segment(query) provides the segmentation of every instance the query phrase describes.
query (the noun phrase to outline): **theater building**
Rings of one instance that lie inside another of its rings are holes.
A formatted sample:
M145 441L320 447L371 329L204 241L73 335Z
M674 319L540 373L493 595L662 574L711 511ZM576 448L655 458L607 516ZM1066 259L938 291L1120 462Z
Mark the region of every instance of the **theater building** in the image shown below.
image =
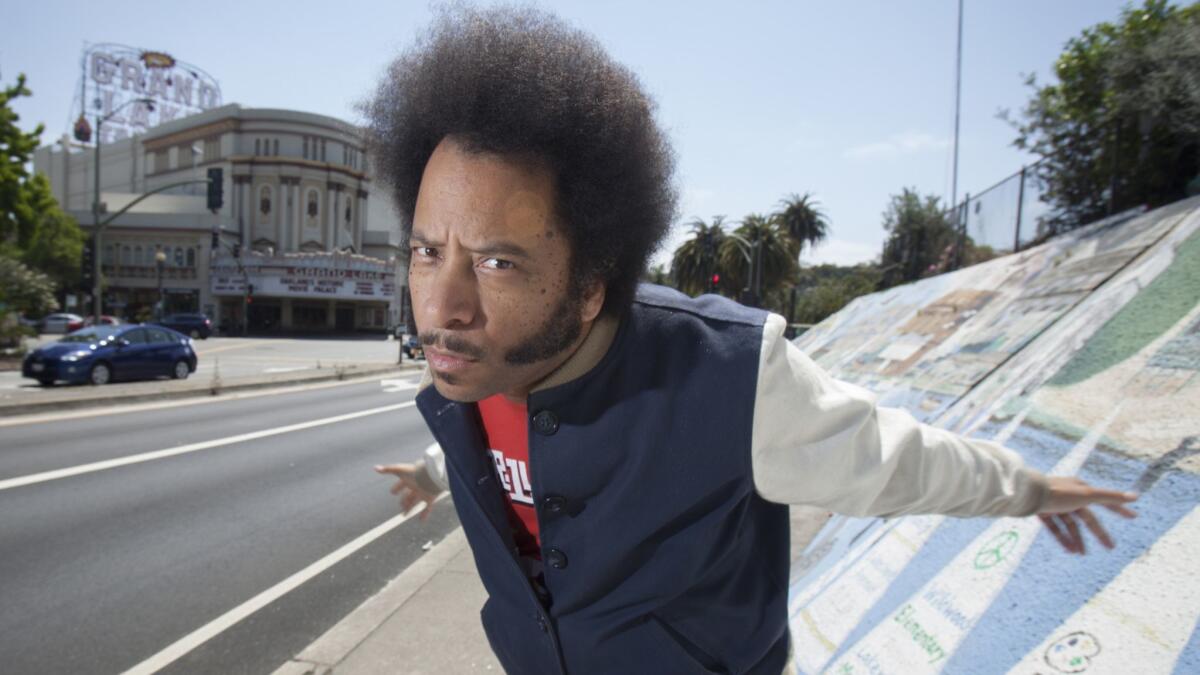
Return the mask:
M363 130L335 118L296 111L245 108L233 103L163 124L135 136L101 145L100 201L111 214L143 194L170 184L193 181L147 198L102 229L103 310L133 320L147 317L161 297L164 312L204 311L223 332L272 332L383 331L407 321L404 281L406 274L399 244L398 220L386 192L374 186L364 150ZM89 234L93 228L94 148L77 144L65 137L56 144L38 149L34 168L48 175L56 197ZM223 169L223 207L216 215L206 210L204 179L212 166Z

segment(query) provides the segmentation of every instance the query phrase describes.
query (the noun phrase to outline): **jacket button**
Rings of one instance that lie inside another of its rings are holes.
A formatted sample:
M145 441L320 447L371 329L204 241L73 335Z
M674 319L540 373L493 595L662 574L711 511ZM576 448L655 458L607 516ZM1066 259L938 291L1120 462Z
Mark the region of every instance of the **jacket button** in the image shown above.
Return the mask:
M544 509L550 512L555 513L561 512L565 508L566 500L564 497L557 495L548 495L543 498L542 503Z
M560 550L556 548L549 548L545 554L545 562L555 569L561 570L566 568L568 564L567 556Z
M533 416L533 428L539 434L545 436L550 436L557 432L559 425L559 421L556 415L552 411L544 410Z
M536 622L543 633L548 633L549 631L548 625L545 619L542 615L538 614L535 618L536 618Z

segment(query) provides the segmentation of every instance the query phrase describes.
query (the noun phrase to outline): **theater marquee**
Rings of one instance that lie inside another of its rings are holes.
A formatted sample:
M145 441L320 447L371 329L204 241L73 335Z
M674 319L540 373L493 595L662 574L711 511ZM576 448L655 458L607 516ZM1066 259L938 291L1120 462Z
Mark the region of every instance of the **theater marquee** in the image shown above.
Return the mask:
M232 258L225 256L214 262L210 274L212 294L220 296L240 296L245 294L248 283L254 287L254 297L281 297L314 299L357 300L391 302L395 295L395 274L384 262L377 263L358 257L352 258L330 254L309 254L296 256L246 256L241 266Z

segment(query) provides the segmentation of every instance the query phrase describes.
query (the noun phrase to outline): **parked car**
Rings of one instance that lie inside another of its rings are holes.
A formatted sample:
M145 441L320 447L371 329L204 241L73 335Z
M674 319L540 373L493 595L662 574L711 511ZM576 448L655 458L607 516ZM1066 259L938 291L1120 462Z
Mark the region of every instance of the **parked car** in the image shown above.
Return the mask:
M207 339L212 334L212 326L211 321L206 315L199 313L181 313L167 316L161 320L153 323L177 331L194 339Z
M45 316L39 323L38 330L42 333L69 333L83 327L84 323L83 317L75 314L67 313L56 313Z
M163 376L184 379L196 370L197 358L190 338L162 326L125 324L117 326L96 326L77 331L31 352L23 361L22 376L38 380L45 387L57 381L101 385L117 380L148 379Z
M119 318L108 315L101 315L98 323L97 321L96 323L94 315L92 316L88 316L84 321L84 326L91 326L97 324L111 326L121 325L123 323Z

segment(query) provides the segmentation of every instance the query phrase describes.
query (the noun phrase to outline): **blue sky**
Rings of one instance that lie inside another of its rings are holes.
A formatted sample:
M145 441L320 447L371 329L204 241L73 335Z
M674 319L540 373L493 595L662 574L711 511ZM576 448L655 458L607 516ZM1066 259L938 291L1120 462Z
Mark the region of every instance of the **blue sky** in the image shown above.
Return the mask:
M723 213L734 221L751 212L770 212L786 194L813 192L831 220L830 241L803 256L803 262L859 263L877 256L883 242L882 216L890 195L908 186L949 199L953 126L956 1L952 0L896 2L671 2L591 0L537 3L596 36L617 59L636 72L659 105L659 117L677 150L681 221ZM47 143L69 128L84 44L110 42L163 51L208 70L221 83L224 101L250 106L299 109L359 121L353 104L367 95L391 58L410 43L428 21L432 6L423 2L224 2L26 1L6 4L6 42L0 46L0 80L9 85L20 71L26 73L35 96L15 106L26 129L44 121ZM1032 160L1011 146L1015 132L995 115L1001 108L1019 109L1029 97L1021 74L1036 73L1043 82L1066 41L1097 21L1115 20L1125 3L1112 0L966 0L964 15L963 92L959 192L979 192ZM687 230L679 225L657 259L665 260Z

